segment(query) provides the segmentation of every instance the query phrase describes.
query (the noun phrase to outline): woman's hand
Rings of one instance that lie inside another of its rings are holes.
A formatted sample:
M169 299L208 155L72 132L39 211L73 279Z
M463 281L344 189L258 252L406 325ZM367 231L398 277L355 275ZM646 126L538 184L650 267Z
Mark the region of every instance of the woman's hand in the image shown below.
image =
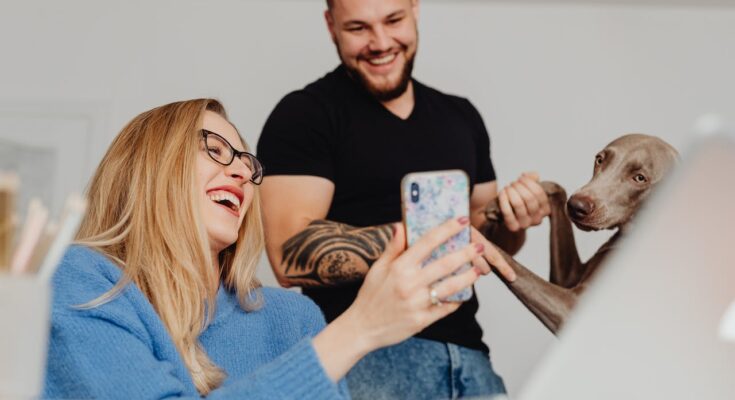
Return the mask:
M517 277L514 270L501 254L495 245L489 241L478 231L473 227L471 230L471 238L472 242L481 244L485 247L482 256L483 261L486 261L485 265L490 264L507 282L514 282Z
M417 333L434 322L455 311L462 304L456 302L436 303L433 298L444 299L472 285L480 275L490 272L490 267L482 257L487 241L471 244L460 250L446 255L422 268L422 262L429 257L434 249L470 225L467 216L446 222L428 233L406 251L405 234L401 224L395 224L393 238L383 254L372 266L353 304L314 339L314 345L327 372L335 380L339 380L361 358L370 351L399 342ZM454 276L448 276L464 264L473 263L473 268Z

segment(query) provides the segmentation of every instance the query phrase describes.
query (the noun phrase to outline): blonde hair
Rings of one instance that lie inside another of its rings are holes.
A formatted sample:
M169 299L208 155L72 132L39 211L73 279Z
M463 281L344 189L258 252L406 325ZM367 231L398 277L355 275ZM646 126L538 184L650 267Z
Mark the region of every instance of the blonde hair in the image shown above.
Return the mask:
M195 161L197 156L204 112L209 109L227 119L225 109L218 101L211 99L197 99L168 104L148 111L134 118L115 138L96 171L88 189L89 208L77 235L77 242L105 254L123 270L124 276L110 291L80 307L95 307L110 301L132 281L143 292L162 320L186 365L200 394L205 395L222 383L226 374L212 362L197 339L215 314L216 294L221 280L226 288L234 290L243 310L259 308L261 299L254 289L261 286L254 273L264 242L258 190L254 195L239 231L238 240L220 253L219 260L213 260L202 218L199 214L199 197L196 193ZM220 265L220 272L212 269L213 261Z

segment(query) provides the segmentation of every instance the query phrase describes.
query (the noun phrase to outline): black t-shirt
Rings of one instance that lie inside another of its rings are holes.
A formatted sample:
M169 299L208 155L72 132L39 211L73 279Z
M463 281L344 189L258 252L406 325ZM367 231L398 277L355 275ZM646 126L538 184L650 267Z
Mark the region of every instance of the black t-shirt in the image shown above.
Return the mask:
M489 153L489 138L480 115L467 99L441 93L414 80L415 107L409 117L403 120L394 115L349 77L344 67L340 66L322 78L284 97L272 112L265 125L257 146L257 156L264 163L266 175L311 175L327 178L335 184L335 192L326 219L360 227L386 224L401 221L400 182L404 175L411 172L453 169L463 169L469 177L471 185L496 180ZM489 351L482 341L482 331L474 316L479 306L475 295L455 312L427 328L417 337L453 343L478 350ZM349 307L357 295L360 283L338 287L303 288L303 293L313 299L322 309L328 321L332 321Z

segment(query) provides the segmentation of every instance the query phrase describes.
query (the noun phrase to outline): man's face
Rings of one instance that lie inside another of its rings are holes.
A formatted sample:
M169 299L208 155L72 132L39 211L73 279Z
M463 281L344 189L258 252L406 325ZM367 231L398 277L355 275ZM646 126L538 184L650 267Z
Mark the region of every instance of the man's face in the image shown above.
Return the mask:
M332 10L324 13L330 33L338 51L340 59L354 78L358 79L367 90L380 101L392 100L405 92L410 81L412 69L418 41L417 28L418 0L334 0Z

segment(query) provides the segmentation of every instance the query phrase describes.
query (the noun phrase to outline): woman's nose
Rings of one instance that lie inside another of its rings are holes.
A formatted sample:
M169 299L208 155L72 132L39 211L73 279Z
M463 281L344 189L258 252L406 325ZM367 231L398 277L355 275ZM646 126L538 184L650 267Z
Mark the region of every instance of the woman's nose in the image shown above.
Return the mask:
M243 183L250 181L252 177L253 173L250 167L239 157L235 157L230 165L226 166L225 171L226 175L232 178L239 180Z

